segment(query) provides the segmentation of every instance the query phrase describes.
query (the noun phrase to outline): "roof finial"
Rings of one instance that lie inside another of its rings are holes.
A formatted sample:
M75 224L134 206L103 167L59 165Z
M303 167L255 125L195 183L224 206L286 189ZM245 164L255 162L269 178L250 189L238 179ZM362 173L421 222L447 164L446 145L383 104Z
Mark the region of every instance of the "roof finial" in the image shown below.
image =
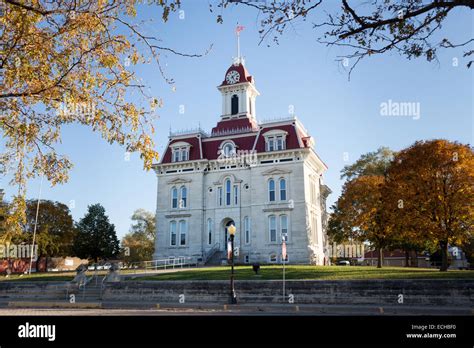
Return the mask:
M238 64L243 64L243 60L240 54L240 32L244 30L245 27L241 25L238 24L238 21L237 24L235 31L237 38L237 55L235 63Z

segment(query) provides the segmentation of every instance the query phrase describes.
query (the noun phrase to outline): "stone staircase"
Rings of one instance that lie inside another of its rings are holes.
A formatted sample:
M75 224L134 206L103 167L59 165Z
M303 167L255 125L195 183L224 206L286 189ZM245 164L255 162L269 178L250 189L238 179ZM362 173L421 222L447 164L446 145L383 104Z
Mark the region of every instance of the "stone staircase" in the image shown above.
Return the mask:
M208 265L220 265L227 260L227 253L224 251L219 251L221 250L217 251L209 258L205 264Z

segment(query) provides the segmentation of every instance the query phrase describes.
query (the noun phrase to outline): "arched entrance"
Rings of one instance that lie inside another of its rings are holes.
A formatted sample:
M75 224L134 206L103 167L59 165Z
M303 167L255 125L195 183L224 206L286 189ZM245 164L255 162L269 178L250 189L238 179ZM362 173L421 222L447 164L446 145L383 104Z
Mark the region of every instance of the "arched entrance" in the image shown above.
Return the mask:
M227 250L227 243L229 238L228 227L235 224L234 220L230 219L231 218L227 218L223 220L222 221L222 228L223 232L222 247L223 245L222 250Z

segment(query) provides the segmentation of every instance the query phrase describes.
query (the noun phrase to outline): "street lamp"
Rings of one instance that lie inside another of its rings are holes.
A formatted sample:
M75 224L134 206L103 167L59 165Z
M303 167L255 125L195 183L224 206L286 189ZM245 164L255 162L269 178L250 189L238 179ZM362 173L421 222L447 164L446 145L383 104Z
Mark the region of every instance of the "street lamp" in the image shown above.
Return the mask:
M236 230L236 228L233 224L228 227L228 231L230 235L231 247L231 269L230 290L230 304L236 304L237 302L234 286L234 238Z

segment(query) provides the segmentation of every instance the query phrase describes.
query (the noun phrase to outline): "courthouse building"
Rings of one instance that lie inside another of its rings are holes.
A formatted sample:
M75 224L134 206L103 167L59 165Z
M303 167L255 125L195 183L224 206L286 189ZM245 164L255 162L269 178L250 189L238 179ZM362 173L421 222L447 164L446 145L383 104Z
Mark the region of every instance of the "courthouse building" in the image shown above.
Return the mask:
M243 59L238 59L227 70L218 89L222 97L222 115L210 133L200 130L170 133L169 141L159 164L153 165L158 178L157 201L157 229L154 259L189 257L202 263L219 264L225 259L229 235L227 229L232 224L236 226L235 245L235 260L240 263L280 263L282 238L286 239L288 263L327 264L326 211L326 198L331 191L323 182L323 173L328 169L315 151L313 139L298 119L294 116L261 123L257 121L256 101L259 94L254 79L244 66Z

